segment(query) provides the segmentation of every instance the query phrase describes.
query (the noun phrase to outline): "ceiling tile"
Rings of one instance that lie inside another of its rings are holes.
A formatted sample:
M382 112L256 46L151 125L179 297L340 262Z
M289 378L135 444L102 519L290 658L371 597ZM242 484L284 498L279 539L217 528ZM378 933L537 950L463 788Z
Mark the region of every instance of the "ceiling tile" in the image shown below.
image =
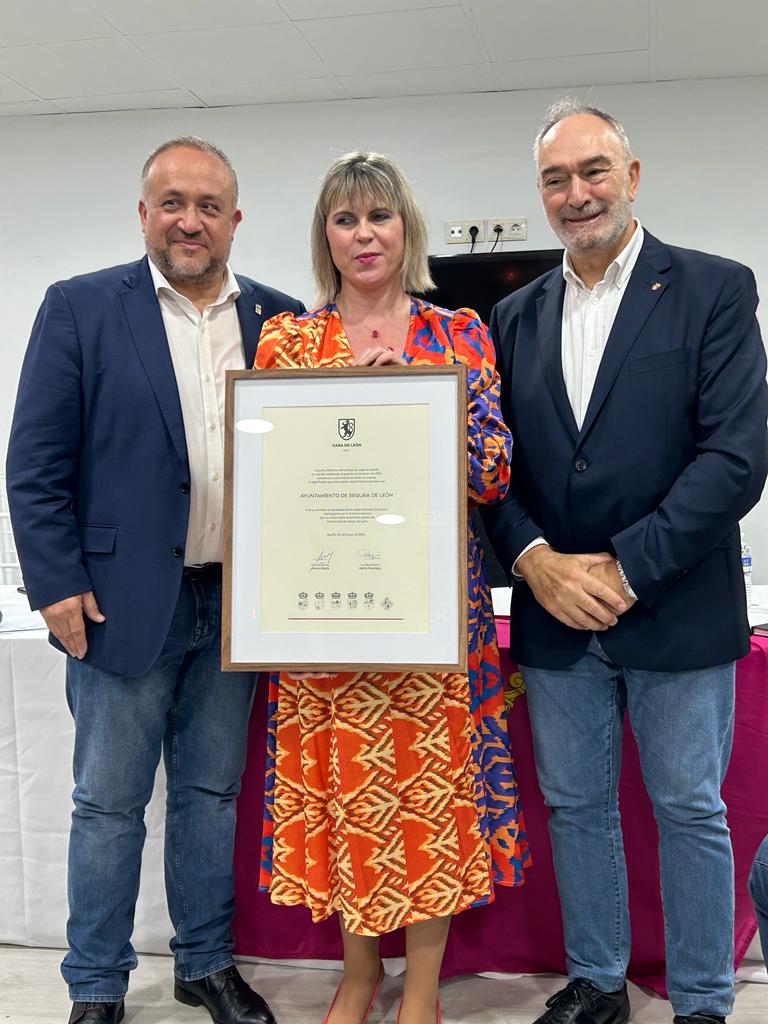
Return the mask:
M35 0L34 4L27 0L3 0L0 4L0 16L2 23L0 34L0 46L4 47L31 44L95 38L115 35L114 29L82 0Z
M361 75L379 72L482 63L484 59L470 30L462 9L458 7L445 8L306 21L298 23L301 31L332 71L340 75Z
M0 76L0 103L7 103L34 100L39 99L35 94L24 88L15 82L9 79L4 76Z
M180 83L197 93L212 88L237 87L250 84L256 79L310 78L325 75L327 70L303 37L292 24L130 36L131 40L142 50L170 71Z
M115 38L79 42L0 49L0 73L4 73L41 96L51 99L61 96L79 96L104 93L106 89L113 92L143 91L177 85L163 71L155 66L122 39Z
M426 8L461 6L461 0L323 0L322 4L318 4L318 0L281 0L281 5L289 17L294 20L317 19L321 14L325 18L359 14L388 12Z
M626 53L615 53L536 60L526 60L494 63L493 68L502 90L516 90L633 83L649 81L649 55L647 50Z
M182 89L172 89L134 93L128 93L94 96L57 98L56 105L59 109L69 113L171 108L203 106L199 98Z
M0 116L21 116L45 114L57 114L61 112L52 104L42 100L34 100L22 102L0 104Z
M648 49L648 0L578 0L550 0L546 4L504 3L497 0L471 0L471 10L491 59L496 61Z
M290 102L335 100L349 98L348 94L336 80L329 77L324 78L294 79L280 81L273 79L236 88L226 87L206 89L199 94L208 106L230 106Z
M761 75L768 73L768 5L750 0L729 0L725 9L721 0L658 0L655 50L657 78L661 80Z
M388 97L497 91L488 67L483 64L448 68L419 69L370 75L343 76L340 81L354 98Z
M221 28L277 22L284 22L286 18L276 0L215 0L215 19L212 15L211 0L110 0L90 0L91 5L122 33L129 35L134 34L211 28L213 22L216 28Z

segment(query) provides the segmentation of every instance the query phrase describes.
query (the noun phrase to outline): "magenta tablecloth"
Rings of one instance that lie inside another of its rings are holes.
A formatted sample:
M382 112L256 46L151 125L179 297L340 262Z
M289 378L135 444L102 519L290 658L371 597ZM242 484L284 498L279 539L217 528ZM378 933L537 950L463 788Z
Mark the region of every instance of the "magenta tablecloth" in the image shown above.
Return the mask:
M509 727L534 865L527 873L525 886L515 889L498 888L494 904L458 915L453 923L443 968L443 977L474 972L565 972L562 930L543 800L536 781L525 696L516 698L509 715ZM266 686L259 688L250 724L248 761L239 802L235 858L237 912L234 924L237 954L282 959L341 959L341 945L335 918L314 926L306 909L273 907L265 894L257 892L264 769ZM768 826L768 639L753 637L751 653L736 665L737 710L733 753L724 788L736 864L735 962L739 963L756 929L746 886L751 859ZM641 778L635 742L627 725L625 732L620 799L629 878L633 952L628 974L633 981L650 986L664 995L663 925L658 883L657 830ZM383 956L400 956L403 952L402 933L386 936L382 944ZM498 623L503 665L508 675L515 671L504 648L508 640L508 623L502 618Z

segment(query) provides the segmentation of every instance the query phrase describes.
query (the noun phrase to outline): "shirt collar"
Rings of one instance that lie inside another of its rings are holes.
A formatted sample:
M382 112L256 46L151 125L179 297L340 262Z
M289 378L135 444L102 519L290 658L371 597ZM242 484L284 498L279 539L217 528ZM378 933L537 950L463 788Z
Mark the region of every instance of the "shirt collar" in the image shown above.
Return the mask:
M228 263L225 269L225 275L221 290L217 298L211 305L219 305L228 300L236 300L241 294L237 280ZM148 256L149 267L156 295L160 296L161 290L187 303L191 300L177 291L168 281Z
M633 270L644 241L644 231L639 221L635 219L635 230L625 246L605 271L603 282L608 286L623 287ZM563 275L566 282L582 290L589 290L572 267L567 249L563 255Z

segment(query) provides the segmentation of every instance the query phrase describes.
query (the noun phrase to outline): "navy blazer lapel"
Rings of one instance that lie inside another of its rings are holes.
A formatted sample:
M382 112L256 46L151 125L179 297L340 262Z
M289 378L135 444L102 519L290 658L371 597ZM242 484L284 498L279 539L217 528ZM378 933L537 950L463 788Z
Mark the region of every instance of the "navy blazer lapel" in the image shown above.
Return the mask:
M183 420L175 374L162 316L149 269L148 262L145 256L124 278L125 287L121 296L129 327L141 361L154 392L173 444L182 462L187 464L187 451Z
M585 439L606 399L620 370L643 327L669 284L668 272L671 265L669 250L659 241L646 232L643 246L629 280L606 344L580 434L580 442Z
M544 293L537 301L537 322L536 329L544 376L556 409L571 439L576 442L578 435L578 429L565 386L562 365L562 314L565 289L565 281L560 268L552 270L550 278L544 285Z
M245 366L248 370L253 367L260 332L266 316L262 309L262 304L257 301L259 297L254 288L246 281L238 277L238 282L240 289L240 294L235 303L241 329L245 360Z

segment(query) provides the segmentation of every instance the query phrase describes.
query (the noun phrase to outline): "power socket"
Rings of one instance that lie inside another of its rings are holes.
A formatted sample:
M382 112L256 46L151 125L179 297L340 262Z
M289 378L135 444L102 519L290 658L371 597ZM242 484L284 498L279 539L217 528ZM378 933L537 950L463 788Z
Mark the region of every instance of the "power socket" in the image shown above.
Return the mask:
M481 219L475 219L473 220L458 220L445 222L445 240L447 244L471 244L472 238L469 231L473 227L479 229L475 239L475 243L484 242L486 235L486 222Z
M521 241L527 239L527 218L506 219L498 218L485 220L486 238L491 241L496 241L497 237L496 226L500 224L503 230L498 237L500 242L507 241Z

